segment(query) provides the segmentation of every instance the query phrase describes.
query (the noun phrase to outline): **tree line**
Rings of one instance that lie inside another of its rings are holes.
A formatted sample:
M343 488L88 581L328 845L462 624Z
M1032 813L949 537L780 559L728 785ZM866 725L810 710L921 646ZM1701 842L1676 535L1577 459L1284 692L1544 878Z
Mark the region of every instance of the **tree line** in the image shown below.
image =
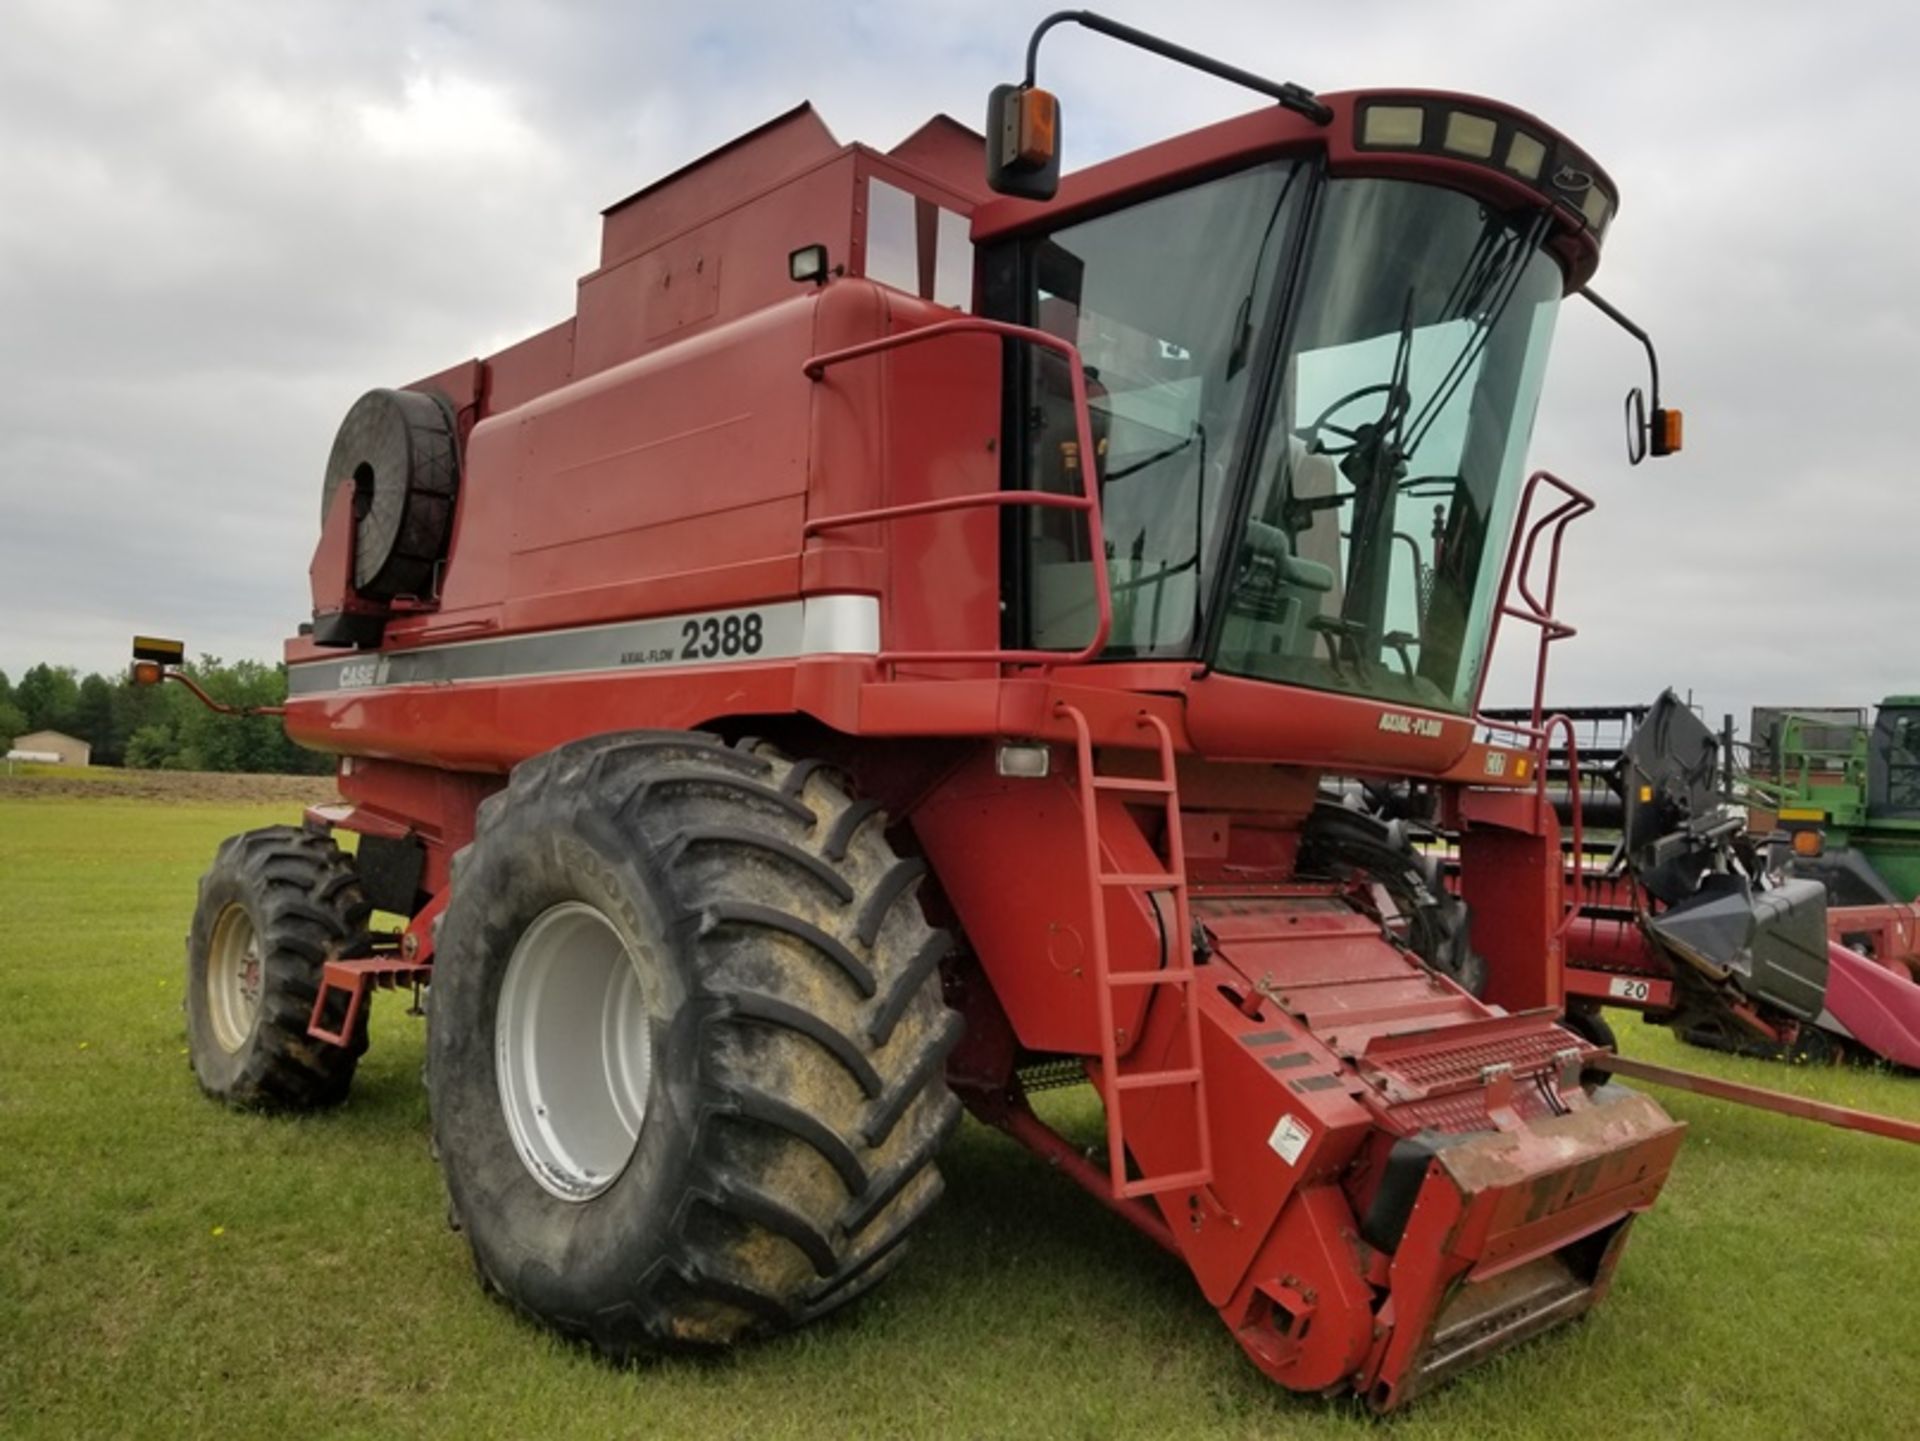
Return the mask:
M93 764L151 769L320 774L333 770L334 757L299 748L287 738L278 717L232 717L210 712L180 684L135 686L127 676L80 675L75 668L41 663L26 670L16 682L0 671L0 750L11 747L16 737L42 730L58 731L90 743ZM286 667L251 661L225 662L207 654L181 667L216 700L232 705L279 705L286 699Z

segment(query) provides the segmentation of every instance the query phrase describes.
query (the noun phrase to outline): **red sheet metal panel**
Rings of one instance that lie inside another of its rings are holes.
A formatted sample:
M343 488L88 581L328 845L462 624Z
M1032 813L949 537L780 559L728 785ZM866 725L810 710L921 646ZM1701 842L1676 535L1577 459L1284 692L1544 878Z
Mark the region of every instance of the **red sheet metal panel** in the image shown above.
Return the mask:
M1838 944L1828 945L1829 968L1825 1001L1826 1010L1875 1055L1909 1069L1920 1069L1920 986L1907 976Z
M646 249L775 184L833 157L842 148L809 102L804 102L629 195L603 211L602 266Z

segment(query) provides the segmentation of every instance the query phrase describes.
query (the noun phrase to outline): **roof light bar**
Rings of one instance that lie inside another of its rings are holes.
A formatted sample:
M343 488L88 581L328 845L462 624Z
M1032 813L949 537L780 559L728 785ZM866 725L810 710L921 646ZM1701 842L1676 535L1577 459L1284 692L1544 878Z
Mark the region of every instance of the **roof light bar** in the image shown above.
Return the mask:
M1591 160L1567 141L1529 131L1512 116L1488 113L1439 98L1384 96L1358 106L1355 141L1360 150L1416 151L1483 163L1526 182L1600 237L1617 209L1617 197L1599 178Z
M1612 208L1612 199L1599 185L1591 183L1581 204L1582 215L1596 232L1603 232Z
M1526 179L1538 182L1541 175L1546 153L1546 145L1536 137L1523 131L1515 130L1510 138L1506 153L1506 168Z
M1447 151L1482 160L1492 160L1498 126L1491 118L1460 110L1452 110L1447 115L1443 146Z
M1362 120L1361 145L1378 148L1418 148L1422 142L1425 113L1420 106L1396 106L1375 104L1365 108Z

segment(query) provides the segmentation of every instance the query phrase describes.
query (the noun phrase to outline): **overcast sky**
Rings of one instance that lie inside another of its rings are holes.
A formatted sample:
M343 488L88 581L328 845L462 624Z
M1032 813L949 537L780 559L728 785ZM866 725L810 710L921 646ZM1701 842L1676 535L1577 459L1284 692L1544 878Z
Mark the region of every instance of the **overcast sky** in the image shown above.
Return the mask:
M498 347L570 314L574 280L594 266L600 207L804 98L842 137L889 147L938 109L976 125L990 84L1017 78L1029 26L1052 6L966 3L557 4L6 0L0 7L0 668L13 676L38 659L117 669L134 628L183 636L195 651L268 659L304 617L322 466L338 419L357 395ZM1562 321L1532 459L1590 487L1603 505L1571 541L1562 608L1582 634L1558 649L1551 695L1564 703L1650 697L1663 683L1691 689L1713 713L1763 700L1853 704L1920 687L1920 499L1913 462L1920 415L1920 167L1913 159L1920 10L1884 5L1306 3L1105 0L1108 12L1254 69L1323 89L1409 84L1481 92L1534 111L1590 150L1621 185L1623 202L1596 285L1659 341L1667 399L1687 409L1687 454L1629 471L1621 454L1620 393L1644 374L1633 344L1576 301ZM1245 93L1069 30L1049 39L1042 76L1063 100L1070 168L1247 108ZM1516 643L1489 699L1519 699Z

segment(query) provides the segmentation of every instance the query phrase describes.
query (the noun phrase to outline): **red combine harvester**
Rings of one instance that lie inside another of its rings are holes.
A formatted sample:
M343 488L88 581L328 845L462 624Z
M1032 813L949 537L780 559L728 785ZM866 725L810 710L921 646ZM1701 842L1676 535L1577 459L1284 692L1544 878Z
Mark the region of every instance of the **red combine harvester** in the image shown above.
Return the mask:
M1355 1390L1382 1411L1593 1305L1672 1164L1683 1130L1646 1096L1580 1082L1596 1050L1558 1025L1568 910L1540 714L1477 739L1484 662L1503 616L1568 635L1551 613L1562 532L1591 502L1522 462L1558 308L1593 275L1617 193L1584 151L1533 116L1478 97L1396 90L1313 96L1077 11L1035 31L1025 83L995 90L986 141L938 118L890 153L837 144L804 105L611 208L574 317L516 346L355 404L328 461L312 620L289 645L288 733L339 757L341 804L226 842L203 884L189 944L189 1033L201 1085L234 1104L297 1107L339 1100L365 1044L369 992L431 983L427 1074L434 1136L455 1214L486 1284L521 1310L616 1357L674 1343L725 1344L831 1312L888 1273L940 1188L934 1156L964 1107L1028 1145L1180 1259L1258 1367L1296 1391ZM1059 179L1059 110L1032 74L1041 34L1066 19L1258 91L1271 105ZM1335 777L1419 780L1460 838L1460 897L1398 828L1320 799ZM1106 1152L1097 1164L1035 1116L1028 1091L1065 1075L1090 1080L1106 1106ZM1657 386L1630 429L1639 452L1678 446ZM178 656L144 647L149 679Z

